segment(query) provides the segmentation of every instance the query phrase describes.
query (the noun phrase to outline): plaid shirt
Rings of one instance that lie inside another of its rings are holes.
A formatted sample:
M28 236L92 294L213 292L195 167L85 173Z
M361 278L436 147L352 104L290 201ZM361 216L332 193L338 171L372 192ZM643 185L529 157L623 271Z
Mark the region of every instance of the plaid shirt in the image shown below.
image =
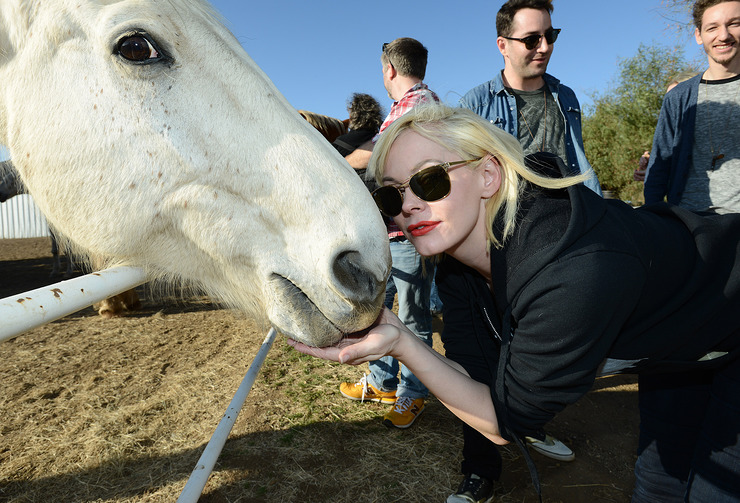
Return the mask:
M373 143L377 142L380 134L397 119L419 104L430 101L439 102L440 100L436 94L428 88L426 84L420 82L407 91L399 101L394 102L389 113L382 124L378 133L373 139Z
M430 90L426 84L420 82L407 91L399 101L394 102L389 113L381 126L377 135L371 140L376 143L381 133L397 119L419 104L431 101L438 102L440 101L438 97L434 92ZM402 232L391 219L387 221L388 235L391 239L403 236Z

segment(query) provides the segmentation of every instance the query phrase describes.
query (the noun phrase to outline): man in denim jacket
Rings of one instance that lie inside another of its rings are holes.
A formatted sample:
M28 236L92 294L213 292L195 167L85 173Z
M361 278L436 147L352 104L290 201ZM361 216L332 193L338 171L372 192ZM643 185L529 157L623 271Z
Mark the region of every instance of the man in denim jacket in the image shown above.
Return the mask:
M580 104L573 91L545 72L560 30L553 28L550 15L553 9L551 0L510 0L502 6L497 15L497 46L504 58L504 69L491 80L472 89L461 98L459 105L473 111L519 139L525 154L543 151L551 152L561 157L573 174L588 173L592 175L584 184L601 196L600 184L585 156L582 137ZM496 446L471 428L463 425L464 443L461 470L464 477L456 493L447 498L448 503L469 503L483 501L492 494L492 482L500 478L502 461ZM563 461L575 459L573 453L566 445L543 432L540 438L526 438L530 447L549 457ZM476 380L475 369L466 369Z
M567 159L567 164L574 174L590 172L594 175L584 184L596 193L601 194L600 185L586 157L582 140L581 113L579 102L573 90L562 84L557 78L545 73L542 78L558 107L566 124L565 135L565 143ZM516 137L519 125L516 98L506 87L503 73L498 73L493 79L470 90L460 101L460 106L470 109Z
M552 5L550 0L511 0L502 7L497 17L498 47L504 57L505 68L492 79L470 90L459 101L460 106L472 110L502 129L519 138L526 154L544 150L557 154L563 159L574 174L591 172L593 176L584 184L601 195L600 185L586 157L583 145L580 104L573 90L545 72L560 30L552 28L550 17ZM527 49L530 44L535 44L532 49Z

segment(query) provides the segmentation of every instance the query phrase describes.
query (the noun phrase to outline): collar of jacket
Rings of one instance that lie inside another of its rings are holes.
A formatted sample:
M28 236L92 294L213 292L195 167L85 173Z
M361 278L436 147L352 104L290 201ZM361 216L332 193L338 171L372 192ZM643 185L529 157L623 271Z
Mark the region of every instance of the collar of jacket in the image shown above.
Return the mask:
M492 80L490 89L491 93L495 95L506 92L506 87L503 78L503 70L500 70ZM543 79L547 85L551 93L556 97L559 88L560 80L549 74L543 74Z

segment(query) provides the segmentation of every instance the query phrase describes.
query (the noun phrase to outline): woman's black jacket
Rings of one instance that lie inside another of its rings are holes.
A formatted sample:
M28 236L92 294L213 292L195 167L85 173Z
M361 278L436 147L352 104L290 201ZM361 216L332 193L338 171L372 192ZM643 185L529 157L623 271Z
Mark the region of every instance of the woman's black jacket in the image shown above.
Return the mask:
M444 328L442 337L447 357L461 364L475 380L489 384L504 438L538 432L553 416L588 392L597 376L616 373L675 372L698 367L722 366L737 355L740 344L740 215L701 216L664 203L634 209L621 201L602 199L581 184L560 191L544 190L529 186L522 199L516 231L501 248L491 250L492 287L478 273L448 256L438 266L437 283L443 306ZM497 222L493 231L501 234Z

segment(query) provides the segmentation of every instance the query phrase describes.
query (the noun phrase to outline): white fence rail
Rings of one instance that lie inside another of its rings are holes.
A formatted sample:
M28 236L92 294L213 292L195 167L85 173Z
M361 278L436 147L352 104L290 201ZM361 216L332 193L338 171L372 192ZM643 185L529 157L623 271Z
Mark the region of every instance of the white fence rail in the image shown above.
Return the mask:
M22 333L80 310L104 299L118 294L144 283L146 278L142 269L130 267L116 267L58 283L20 294L0 299L0 341L6 340ZM234 425L237 417L252 387L276 336L274 327L268 333L237 391L195 467L176 503L196 503L200 496Z
M237 391L195 467L179 498L176 503L196 503L200 497L239 413L253 385L267 354L272 346L277 332L272 328L268 333Z
M71 314L95 303L143 284L147 280L142 269L131 267L117 267L97 272L19 294L0 299L0 342L29 330Z

